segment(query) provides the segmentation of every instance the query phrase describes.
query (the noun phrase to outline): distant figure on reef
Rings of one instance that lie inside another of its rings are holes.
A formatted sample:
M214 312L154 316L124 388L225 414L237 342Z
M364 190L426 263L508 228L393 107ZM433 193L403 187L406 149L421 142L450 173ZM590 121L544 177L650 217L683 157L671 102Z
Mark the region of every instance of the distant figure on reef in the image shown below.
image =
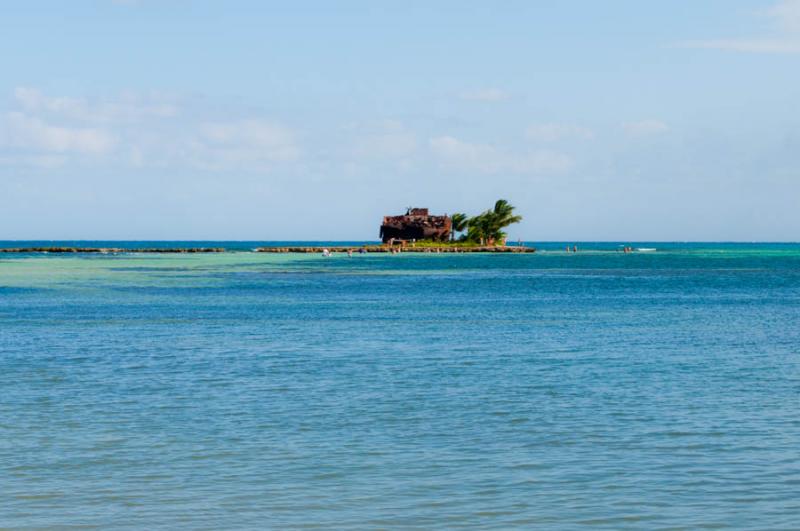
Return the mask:
M348 249L347 253L349 257L352 257L353 256L353 252L352 249Z
M573 252L576 253L577 253L578 249L577 250L577 245L573 245Z
M330 256L330 252L327 248L323 248L322 252L322 256L324 257L328 257Z
M366 249L362 247L362 248L359 249L359 254L364 254L366 253Z

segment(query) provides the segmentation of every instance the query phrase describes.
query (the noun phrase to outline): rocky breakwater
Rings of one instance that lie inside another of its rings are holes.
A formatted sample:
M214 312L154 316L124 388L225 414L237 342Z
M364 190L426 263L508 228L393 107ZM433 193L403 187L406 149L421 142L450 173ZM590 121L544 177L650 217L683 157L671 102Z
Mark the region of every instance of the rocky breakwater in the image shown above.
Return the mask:
M475 247L471 246L459 247L453 246L431 247L401 247L377 246L355 247L318 247L258 247L254 252L267 253L291 253L320 254L327 250L332 253L346 253L350 250L354 253L364 252L369 253L390 253L394 252L409 253L534 253L536 248L528 247L500 246L491 246Z
M0 253L57 253L61 254L74 253L88 253L107 254L130 253L220 253L225 252L225 248L143 248L139 249L125 248L63 247L24 247L20 248L0 248Z

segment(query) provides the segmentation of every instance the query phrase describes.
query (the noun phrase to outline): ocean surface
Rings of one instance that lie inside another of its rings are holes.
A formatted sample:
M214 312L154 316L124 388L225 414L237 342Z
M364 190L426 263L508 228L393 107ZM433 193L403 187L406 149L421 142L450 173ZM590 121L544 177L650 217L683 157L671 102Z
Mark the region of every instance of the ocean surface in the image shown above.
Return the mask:
M623 243L578 243L579 253L562 252L568 242L536 244L536 254L292 255L246 253L265 242L127 242L128 247L220 245L239 252L209 255L84 255L0 254L0 528L261 529L582 529L800 529L800 244L631 243L657 251L626 254L617 251ZM123 246L121 242L77 242L81 245ZM2 247L26 246L32 242L1 242Z

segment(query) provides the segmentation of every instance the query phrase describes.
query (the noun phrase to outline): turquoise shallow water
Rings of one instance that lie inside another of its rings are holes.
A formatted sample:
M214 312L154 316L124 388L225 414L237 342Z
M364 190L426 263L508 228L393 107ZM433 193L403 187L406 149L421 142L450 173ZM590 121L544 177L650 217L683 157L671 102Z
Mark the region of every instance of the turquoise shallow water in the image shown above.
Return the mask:
M287 256L258 254L73 256L0 255L0 527L259 528L624 528L800 528L800 245L662 244L656 253L558 252L562 243L534 255Z

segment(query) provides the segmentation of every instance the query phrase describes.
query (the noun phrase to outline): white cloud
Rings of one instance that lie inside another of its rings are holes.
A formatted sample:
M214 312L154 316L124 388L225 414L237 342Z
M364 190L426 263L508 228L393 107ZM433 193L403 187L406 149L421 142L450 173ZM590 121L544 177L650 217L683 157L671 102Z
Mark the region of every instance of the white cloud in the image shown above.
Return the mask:
M622 123L622 127L627 134L634 136L645 136L663 133L669 130L668 125L661 121L652 119L645 120Z
M765 11L766 15L770 17L784 30L790 32L800 32L800 0L782 0Z
M150 117L163 118L175 116L178 111L174 104L150 97L145 97L132 93L123 94L113 100L101 100L94 102L90 102L85 98L77 98L60 96L56 97L45 95L38 89L27 87L17 87L14 92L15 99L21 108L30 113L45 114L78 121L102 123L119 122L138 122Z
M687 41L679 44L680 47L722 50L751 53L790 54L800 54L800 4L800 0L783 0L758 13L772 20L775 28L771 35L749 38L733 38L711 39Z
M526 130L525 135L528 140L536 142L553 142L568 138L572 138L590 140L594 138L593 131L585 127L566 124L550 123L545 124L537 124L529 126Z
M97 128L75 127L69 127L54 125L48 123L39 118L30 116L20 112L12 112L7 115L6 123L8 137L4 142L17 147L45 152L58 153L103 154L110 152L115 146L118 141L112 134L105 130Z
M300 151L291 130L278 124L262 119L245 119L225 121L211 121L191 116L181 116L177 105L157 96L142 96L131 93L122 94L115 98L90 100L82 97L51 96L31 87L19 87L13 90L15 109L0 118L0 147L4 148L6 163L16 160L19 165L49 167L91 157L102 157L105 162L136 167L159 166L198 167L219 170L264 170L276 164L297 160Z
M693 41L682 43L681 47L707 49L715 49L739 52L758 53L787 54L795 54L800 53L800 40L776 39L719 39L717 40Z
M508 152L486 144L478 144L465 142L450 136L443 136L430 139L429 146L431 151L441 166L445 168L489 174L504 173L530 174L551 173L561 173L569 170L573 166L570 158L563 154L551 151L541 150L532 151L519 154Z
M360 134L355 138L352 153L356 158L385 159L404 159L416 153L418 143L416 135L404 127L401 123L393 121L385 121L377 127Z
M249 119L237 121L204 123L200 125L198 137L189 141L192 164L209 169L229 169L233 168L263 170L277 163L294 161L299 157L300 151L295 142L292 131L281 125L261 120Z
M497 88L486 88L465 92L461 94L461 99L469 101L496 102L507 100L511 96L506 92Z
M63 155L53 155L48 154L44 155L40 155L6 156L0 157L0 165L9 166L15 166L21 164L38 168L49 169L60 167L64 165L67 161L67 157Z
M362 137L356 141L355 150L355 156L375 158L400 158L409 156L416 150L417 144L417 139L412 133L401 133L389 133L367 137Z

